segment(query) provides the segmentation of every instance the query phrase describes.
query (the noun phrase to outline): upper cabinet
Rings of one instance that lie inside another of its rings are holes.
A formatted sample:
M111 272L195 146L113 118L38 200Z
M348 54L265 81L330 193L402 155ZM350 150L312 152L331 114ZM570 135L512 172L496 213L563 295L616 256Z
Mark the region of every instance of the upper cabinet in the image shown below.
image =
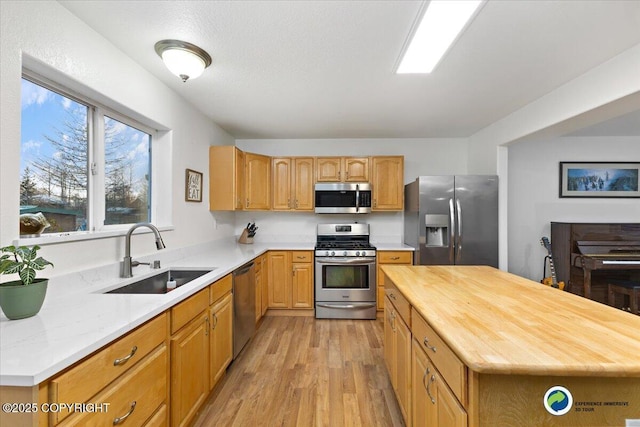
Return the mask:
M273 195L272 210L289 210L312 211L314 206L314 159L311 157L296 157L288 158L272 158L272 172L273 180L272 191Z
M402 211L404 207L404 156L342 157L273 157L252 153L244 152L233 146L211 146L209 153L209 189L210 211L222 210L233 211L242 210L313 211L315 198L313 185L317 182L370 182L372 189L372 211Z
M211 146L209 149L209 210L242 210L244 203L244 152L233 146Z
M377 156L372 158L372 194L373 198L372 211L396 211L404 209L404 160L403 156Z
M316 160L316 182L369 182L369 157L318 157Z
M252 153L244 153L245 177L245 204L244 209L249 210L269 210L271 206L270 188L271 182L271 157Z

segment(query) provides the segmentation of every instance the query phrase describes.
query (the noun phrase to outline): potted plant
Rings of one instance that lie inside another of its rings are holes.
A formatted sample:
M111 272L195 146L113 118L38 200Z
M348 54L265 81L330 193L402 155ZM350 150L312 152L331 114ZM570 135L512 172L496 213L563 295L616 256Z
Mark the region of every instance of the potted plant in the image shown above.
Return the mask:
M7 317L12 320L30 317L38 313L43 303L46 294L48 279L36 279L36 272L42 270L52 263L36 255L40 247L36 245L30 248L25 246L16 247L12 245L0 248L0 274L18 274L21 279L2 283L0 283L0 307Z

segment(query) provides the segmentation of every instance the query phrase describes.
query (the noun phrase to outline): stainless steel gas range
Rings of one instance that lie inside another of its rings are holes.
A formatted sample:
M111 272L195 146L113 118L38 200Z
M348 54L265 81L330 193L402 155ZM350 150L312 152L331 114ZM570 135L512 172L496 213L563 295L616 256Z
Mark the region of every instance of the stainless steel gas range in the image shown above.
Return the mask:
M317 229L317 240L315 250L315 318L352 319L376 319L376 248L369 243L369 224L354 223L352 224L318 224Z

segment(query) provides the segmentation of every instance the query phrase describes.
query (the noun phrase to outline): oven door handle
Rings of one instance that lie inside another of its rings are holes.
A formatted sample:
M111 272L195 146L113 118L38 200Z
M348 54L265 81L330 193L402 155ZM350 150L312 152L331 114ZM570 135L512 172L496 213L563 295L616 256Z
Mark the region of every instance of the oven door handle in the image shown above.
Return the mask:
M374 307L377 305L374 303L363 303L357 304L323 303L315 303L318 307L338 309L346 309L365 308L369 308Z
M323 264L346 265L350 264L369 265L375 265L375 259L372 260L367 258L354 258L340 259L332 258L328 259L324 258L316 258L316 263Z

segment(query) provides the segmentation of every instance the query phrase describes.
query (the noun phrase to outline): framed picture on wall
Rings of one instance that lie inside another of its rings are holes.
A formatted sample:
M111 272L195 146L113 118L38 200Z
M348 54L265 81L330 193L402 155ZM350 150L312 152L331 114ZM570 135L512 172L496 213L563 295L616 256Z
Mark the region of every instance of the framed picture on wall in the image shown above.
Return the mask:
M559 197L564 198L640 198L639 180L640 162L560 162L560 182Z
M185 199L186 201L191 202L201 202L202 200L203 173L195 171L190 169L186 169Z

